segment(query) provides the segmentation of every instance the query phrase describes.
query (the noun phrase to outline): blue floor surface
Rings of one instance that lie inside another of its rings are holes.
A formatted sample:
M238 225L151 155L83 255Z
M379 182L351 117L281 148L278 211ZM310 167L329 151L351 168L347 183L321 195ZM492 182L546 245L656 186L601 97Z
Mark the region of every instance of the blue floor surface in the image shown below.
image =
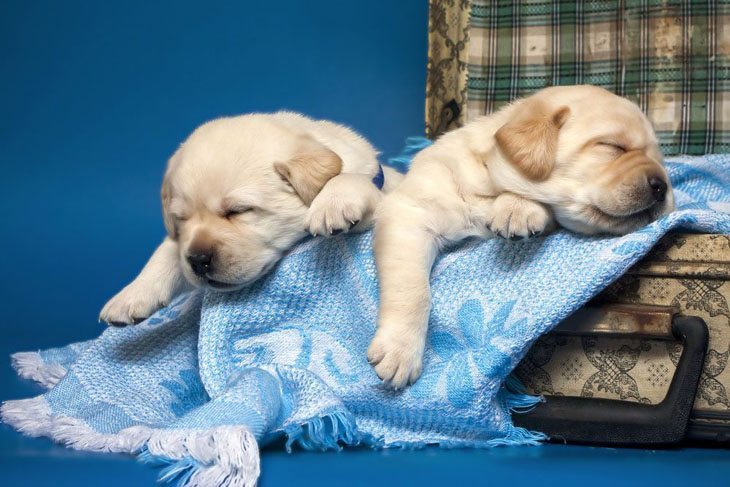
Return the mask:
M538 447L508 447L482 451L428 449L420 451L386 451L354 450L324 453L298 452L291 454L276 450L266 450L262 457L261 487L287 485L339 486L432 485L551 485L558 482L563 486L645 486L730 485L730 452L724 450L690 449L675 451L645 451L554 445L546 445ZM132 486L155 485L156 471L128 456L116 454L94 454L68 450L45 440L22 438L5 426L0 433L0 485L9 486Z
M537 447L507 447L488 450L440 450L435 448L418 451L375 451L360 449L323 453L296 452L290 455L275 447L263 451L261 487L287 485L345 486L430 485L509 485L614 486L679 486L696 485L730 486L730 450L693 448L661 451L598 448L560 445L545 445ZM78 452L53 444L49 440L25 438L4 424L0 429L0 486L142 486L155 484L157 471L127 455ZM41 391L37 387L16 378L8 365L0 367L1 399L28 397ZM7 345L0 345L0 353L4 352Z

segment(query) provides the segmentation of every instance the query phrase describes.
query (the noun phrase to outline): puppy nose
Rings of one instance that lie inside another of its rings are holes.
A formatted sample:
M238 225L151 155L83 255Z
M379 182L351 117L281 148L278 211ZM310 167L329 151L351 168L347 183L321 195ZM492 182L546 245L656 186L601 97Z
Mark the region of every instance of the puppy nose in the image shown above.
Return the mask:
M199 276L203 276L209 272L210 272L212 265L212 257L213 257L211 252L198 252L200 253L189 254L186 258L192 269L195 274Z
M650 187L652 191L653 198L658 202L664 201L666 195L667 189L667 185L665 181L658 177L650 177L648 181Z

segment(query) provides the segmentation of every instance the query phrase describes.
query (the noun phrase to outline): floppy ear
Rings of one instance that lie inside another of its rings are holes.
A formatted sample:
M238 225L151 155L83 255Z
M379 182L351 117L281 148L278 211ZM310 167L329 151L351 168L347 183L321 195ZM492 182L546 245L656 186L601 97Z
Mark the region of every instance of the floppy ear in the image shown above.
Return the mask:
M337 154L312 138L307 137L301 139L296 155L287 161L274 163L274 169L284 181L289 183L304 203L308 207L326 183L333 177L341 173L342 167L342 160Z
M527 100L517 107L514 116L496 132L495 136L498 147L502 152L524 176L532 180L541 181L547 179L552 171L555 161L559 131L569 115L570 109L566 106L551 110L544 102L535 100Z

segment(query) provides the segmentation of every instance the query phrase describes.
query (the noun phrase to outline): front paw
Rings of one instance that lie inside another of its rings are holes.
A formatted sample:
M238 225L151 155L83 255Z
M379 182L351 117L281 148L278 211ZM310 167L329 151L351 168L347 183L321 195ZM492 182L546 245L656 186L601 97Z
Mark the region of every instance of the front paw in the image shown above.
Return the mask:
M425 345L424 341L415 336L396 335L385 331L380 327L368 349L368 360L381 380L392 388L397 390L414 383L421 376L424 349Z
M330 236L353 230L361 230L368 227L373 212L382 195L367 178L361 175L343 174L329 182L311 204L306 217L306 227L312 235L319 235Z
M512 240L520 240L542 234L552 229L552 214L547 207L539 203L508 193L503 193L496 198L492 210L492 219L488 226L490 231L498 236Z
M346 196L331 195L331 196L315 200L309 210L307 216L306 225L310 233L315 236L319 235L330 236L349 231L357 226L363 219L367 210L366 205L356 195Z
M158 286L143 284L145 283L132 282L106 303L101 311L99 319L107 324L115 326L122 326L140 323L150 316L156 311L170 303L168 299L157 295L159 291Z
M350 230L358 225L362 219L363 210L356 205L349 202L332 201L327 205L311 206L307 215L306 226L309 232L314 236L322 235L325 236L333 236Z

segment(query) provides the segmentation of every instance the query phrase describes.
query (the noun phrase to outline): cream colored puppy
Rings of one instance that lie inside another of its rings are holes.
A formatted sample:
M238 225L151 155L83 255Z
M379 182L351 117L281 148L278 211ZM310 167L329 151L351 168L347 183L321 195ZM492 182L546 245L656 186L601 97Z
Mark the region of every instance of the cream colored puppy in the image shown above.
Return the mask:
M383 200L376 214L374 248L380 285L380 306L377 331L368 351L368 358L380 378L397 389L415 381L420 376L430 310L429 273L441 245L473 236L486 237L526 238L553 228L554 221L571 230L588 234L604 233L621 234L635 230L673 209L673 198L652 125L635 104L601 89L593 86L549 87L492 115L479 118L464 127L444 135L430 147L417 154L403 182Z
M365 139L346 127L325 121L316 121L294 113L281 112L273 114L256 114L213 120L196 129L171 157L162 186L163 217L168 234L136 279L110 300L101 311L100 319L111 324L129 324L139 322L169 303L177 295L193 286L202 286L221 291L236 290L256 280L274 266L284 252L308 233L327 236L344 231L358 231L368 228L382 193L372 179L383 178L375 150ZM389 190L401 176L387 167L384 172L384 190Z

